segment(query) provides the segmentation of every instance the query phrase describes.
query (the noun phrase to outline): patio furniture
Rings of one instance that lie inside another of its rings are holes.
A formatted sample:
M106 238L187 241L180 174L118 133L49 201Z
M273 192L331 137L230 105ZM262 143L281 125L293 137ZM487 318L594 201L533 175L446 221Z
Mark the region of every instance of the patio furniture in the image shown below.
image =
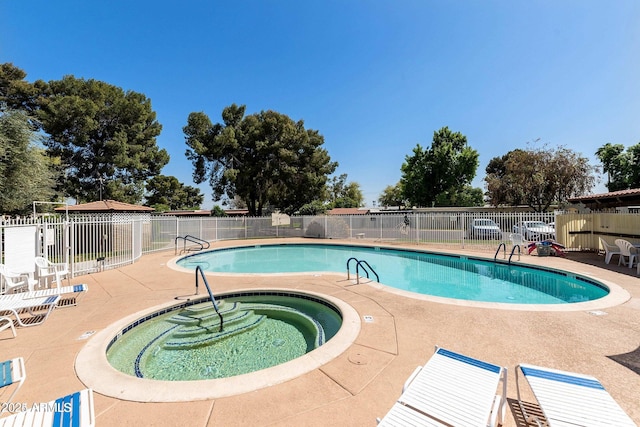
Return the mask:
M88 291L88 286L85 284L78 284L76 285L66 286L43 289L32 291L15 294L4 295L0 295L0 301L16 299L26 299L39 298L60 295L57 306L62 307L75 306L80 298Z
M56 295L54 296L31 298L9 298L0 300L0 315L11 314L15 317L18 324L23 327L34 326L43 323L48 317L51 312L56 306L60 297ZM21 317L26 313L30 315L26 317Z
M631 268L634 264L634 262L637 262L636 257L638 256L637 251L633 244L626 240L622 239L616 239L615 243L620 249L620 256L618 265L626 265L627 263L625 260L626 258L628 260L628 267Z
M400 397L383 419L379 420L379 426L404 426L411 425L434 426L495 426L504 422L507 373L506 368L495 365L441 348L437 347L435 353L423 367L418 367L406 382ZM502 383L501 395L496 392L501 381Z
M15 272L11 270L4 264L0 264L0 294L4 294L16 292L21 292L29 290L33 290L37 281L31 278L28 274Z
M67 426L88 427L95 426L95 415L93 399L93 391L90 389L85 389L46 403L36 404L29 406L29 410L17 413L5 418L0 418L0 427L19 426Z
M13 397L21 387L26 377L26 372L24 364L24 359L20 357L0 362L0 388L10 387L16 385L16 386L9 396L6 398L3 397L3 403L9 403ZM0 409L1 414L5 409L4 404Z
M70 280L68 267L66 263L53 263L43 257L36 257L35 260L37 276L41 287L44 280L44 287L49 287L49 279L51 278L55 279L55 283L59 288L61 286L63 277L67 279L67 284L70 285Z
M620 248L616 245L612 245L607 243L602 237L599 237L600 243L602 247L605 252L605 264L609 264L611 259L613 255L617 255L620 256L621 252L620 253Z
M531 423L535 422L539 426L546 425L550 427L559 426L572 426L595 427L607 426L626 427L636 427L636 425L615 401L596 378L590 376L526 364L520 364L516 369L516 376L517 398L522 412L526 421ZM518 369L522 373L529 385L546 419L546 423L538 417L527 413L521 398L518 376Z
M10 317L2 316L0 316L0 332L1 332L7 329L10 329L14 338L17 336L17 335L13 321Z

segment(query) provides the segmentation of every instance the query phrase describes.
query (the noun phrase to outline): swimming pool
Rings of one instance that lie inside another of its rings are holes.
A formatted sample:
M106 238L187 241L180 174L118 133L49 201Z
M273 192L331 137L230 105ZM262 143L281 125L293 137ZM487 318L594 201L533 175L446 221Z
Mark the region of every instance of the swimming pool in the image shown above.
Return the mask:
M592 301L606 296L610 290L599 282L583 276L550 269L488 261L477 258L392 248L327 244L267 244L219 249L190 255L177 261L177 265L194 270L198 265L208 272L254 274L320 272L345 272L347 260L353 257L367 262L377 273L382 284L405 291L440 297L474 301L516 304L562 304Z

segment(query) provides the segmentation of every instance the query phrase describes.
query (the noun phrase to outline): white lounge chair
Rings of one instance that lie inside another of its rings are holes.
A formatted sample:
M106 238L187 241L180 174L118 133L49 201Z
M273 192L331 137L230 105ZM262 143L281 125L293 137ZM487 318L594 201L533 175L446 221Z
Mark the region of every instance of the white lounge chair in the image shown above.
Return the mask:
M35 257L36 270L38 279L41 281L40 286L43 286L42 281L44 281L44 286L49 288L49 279L51 278L55 279L55 283L59 288L62 284L62 279L67 278L67 285L70 285L70 280L68 266L66 263L53 263L43 257Z
M619 247L617 245L613 245L609 244L601 237L599 237L600 243L605 253L605 264L609 264L611 259L613 255L619 255L620 257L621 252Z
M80 298L88 291L88 286L85 284L78 284L76 285L57 287L26 292L4 295L0 295L0 301L19 299L29 299L53 296L58 295L60 296L57 306L62 307L75 306Z
M13 314L18 324L23 327L34 326L40 324L46 320L51 312L56 306L61 296L56 295L34 298L7 298L0 300L0 315ZM20 317L26 313L31 316L25 317Z
M636 427L636 425L611 396L597 379L590 376L526 364L520 364L516 369L516 381L518 402L527 422L534 422L541 426L545 421L527 413L522 402L518 380L518 370L520 370L527 381L537 401L549 427L560 426L573 426L596 427L608 426L623 427Z
M628 266L630 269L634 264L636 262L637 252L636 248L628 241L623 239L616 239L615 243L620 249L620 256L618 265L626 265L627 263L625 260L628 260Z
M418 367L406 382L401 395L389 412L379 422L379 426L495 426L503 423L505 411L507 372L506 368L495 365L441 348L437 347L435 353L423 367ZM502 395L496 393L502 381Z
M5 264L0 264L0 294L4 294L29 290L33 290L35 285L37 284L37 281L31 278L28 274L13 272Z
M4 316L0 316L0 332L1 332L7 329L10 329L14 338L17 336L16 329L15 329L13 320L9 317Z
M3 403L9 403L13 397L21 387L26 377L26 372L24 364L24 359L21 357L16 358L0 362L0 388L16 386L9 396L7 398L3 397L2 400ZM0 409L1 414L6 408L4 404Z
M95 415L93 399L93 393L91 389L85 389L46 403L42 403L30 405L29 410L17 413L5 418L0 418L0 427L27 426L67 426L88 427L95 426Z

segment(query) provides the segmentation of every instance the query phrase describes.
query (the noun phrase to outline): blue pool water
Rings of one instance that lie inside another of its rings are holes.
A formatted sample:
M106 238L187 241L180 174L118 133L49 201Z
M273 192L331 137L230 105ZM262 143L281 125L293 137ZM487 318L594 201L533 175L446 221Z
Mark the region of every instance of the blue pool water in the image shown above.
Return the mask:
M279 244L232 248L204 252L184 257L177 264L186 268L195 268L199 264L205 271L235 273L273 273L334 272L345 273L347 260L352 257L366 261L377 273L382 284L407 291L434 296L476 301L524 304L558 304L582 302L598 299L608 294L608 290L605 286L587 278L558 271L457 256L397 249L340 245L300 244ZM351 263L351 272L355 274L355 263Z

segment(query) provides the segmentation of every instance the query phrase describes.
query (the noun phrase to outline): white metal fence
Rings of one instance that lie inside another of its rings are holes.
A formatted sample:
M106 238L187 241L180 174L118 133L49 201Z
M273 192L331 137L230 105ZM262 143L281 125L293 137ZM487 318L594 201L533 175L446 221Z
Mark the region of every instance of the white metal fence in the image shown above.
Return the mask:
M293 216L288 225L273 225L271 217L178 217L143 214L92 214L63 217L40 217L35 220L29 219L4 221L0 222L0 230L2 234L2 251L0 255L0 262L4 264L7 253L13 249L5 244L5 235L8 229L27 227L35 232L35 256L44 256L54 262L65 262L69 264L72 275L76 276L133 263L144 253L177 248L176 237L189 235L206 241L257 238L292 237L306 237L336 239L366 239L371 241L428 244L460 248L494 249L503 241L507 242L514 227L518 222L535 220L547 223L555 220L554 214L520 213L461 213L423 212L406 214L398 213L334 216ZM472 219L485 218L493 220L502 230L502 239L483 240L470 235L469 225Z

